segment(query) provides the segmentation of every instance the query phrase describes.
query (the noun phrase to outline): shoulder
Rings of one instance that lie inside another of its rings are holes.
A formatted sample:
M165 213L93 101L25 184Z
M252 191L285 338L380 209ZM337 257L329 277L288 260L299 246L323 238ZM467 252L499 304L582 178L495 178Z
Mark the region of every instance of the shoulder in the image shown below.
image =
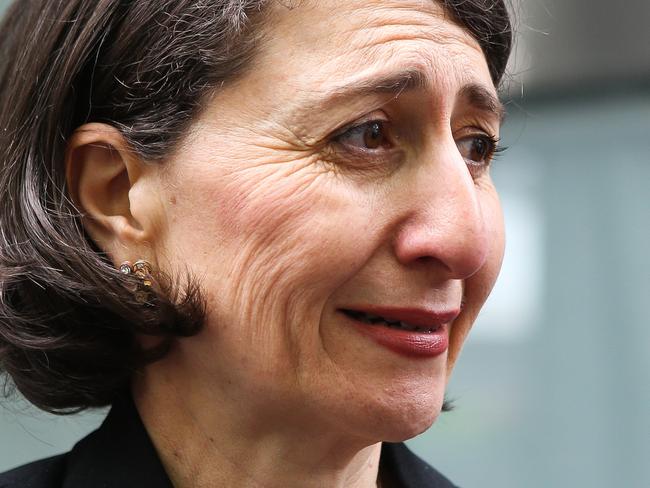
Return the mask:
M67 454L60 455L37 461L18 467L4 473L0 473L0 488L58 488L62 486L65 469Z

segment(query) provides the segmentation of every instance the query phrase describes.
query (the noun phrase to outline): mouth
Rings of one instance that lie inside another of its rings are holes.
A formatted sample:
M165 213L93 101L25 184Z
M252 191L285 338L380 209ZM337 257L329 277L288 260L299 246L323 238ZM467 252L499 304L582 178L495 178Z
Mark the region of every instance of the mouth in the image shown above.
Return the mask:
M436 312L422 308L410 308L375 306L365 306L356 308L344 308L338 309L350 322L359 333L385 348L406 357L415 358L430 358L439 356L447 350L449 343L449 334L451 325L460 312L459 308Z
M340 311L350 318L370 325L382 326L402 330L426 334L431 334L437 331L442 327L443 323L436 324L432 326L422 326L411 323L407 321L393 319L379 315L372 314L360 311L347 309L343 309Z

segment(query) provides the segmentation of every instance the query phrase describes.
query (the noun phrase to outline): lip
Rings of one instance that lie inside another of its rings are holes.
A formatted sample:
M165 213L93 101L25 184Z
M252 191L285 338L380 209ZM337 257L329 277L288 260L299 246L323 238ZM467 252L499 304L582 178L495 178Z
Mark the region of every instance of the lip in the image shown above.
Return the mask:
M380 316L390 320L406 322L424 328L434 328L453 321L460 313L460 309L452 309L441 311L436 311L422 308L389 307L381 306L362 306L358 307L346 307L345 309L357 311Z
M352 306L340 309L342 315L362 334L382 346L394 352L407 357L416 358L429 358L438 356L448 350L449 340L449 326L460 313L460 309L453 309L438 311L421 308L387 307L381 306ZM423 328L436 329L429 333L396 329L380 325L371 325L355 319L344 313L344 310L358 311L368 314L381 316L392 321L402 321Z

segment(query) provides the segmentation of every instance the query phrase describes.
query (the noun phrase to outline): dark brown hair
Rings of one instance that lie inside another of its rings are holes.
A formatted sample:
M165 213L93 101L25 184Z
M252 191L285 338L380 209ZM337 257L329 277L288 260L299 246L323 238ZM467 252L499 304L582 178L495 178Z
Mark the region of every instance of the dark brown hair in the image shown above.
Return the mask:
M213 91L245 72L261 39L264 7L269 0L19 0L9 9L0 28L0 300L0 370L9 374L18 390L32 403L48 412L63 413L110 404L140 366L162 356L175 337L197 334L205 316L205 304L199 284L190 276L174 277L156 274L155 295L143 306L132 295L132 278L119 273L108 258L85 233L80 214L68 197L65 178L64 155L67 140L76 128L87 122L105 122L119 129L132 149L145 161L160 161L180 140L199 111L202 103ZM485 54L494 84L500 84L512 44L510 22L503 0L443 0L446 11L478 40ZM142 350L137 339L139 334L159 336L162 344L152 350Z

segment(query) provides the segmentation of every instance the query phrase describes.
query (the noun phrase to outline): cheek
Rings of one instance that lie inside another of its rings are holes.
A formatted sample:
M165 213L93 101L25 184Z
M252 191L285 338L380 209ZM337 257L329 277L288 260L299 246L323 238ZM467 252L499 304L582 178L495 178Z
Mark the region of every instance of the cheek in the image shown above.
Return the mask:
M484 201L482 211L486 226L487 241L489 244L486 261L482 268L475 274L465 281L464 294L464 306L463 311L453 325L450 336L450 343L447 364L447 374L450 374L462 348L464 342L472 326L489 295L495 283L501 267L504 253L504 226L503 217L497 194L494 190Z
M281 334L280 327L269 327L270 323L296 324L315 321L330 293L364 263L362 245L350 238L352 228L361 233L368 220L368 205L356 203L350 193L332 174L319 169L317 165L305 161L269 165L194 178L186 184L186 202L177 205L169 219L175 220L174 234L170 236L180 262L192 256L194 262L200 261L204 269L196 273L205 276L204 283L209 304L218 315L213 322L221 324L248 324L240 333L274 342L270 334Z

